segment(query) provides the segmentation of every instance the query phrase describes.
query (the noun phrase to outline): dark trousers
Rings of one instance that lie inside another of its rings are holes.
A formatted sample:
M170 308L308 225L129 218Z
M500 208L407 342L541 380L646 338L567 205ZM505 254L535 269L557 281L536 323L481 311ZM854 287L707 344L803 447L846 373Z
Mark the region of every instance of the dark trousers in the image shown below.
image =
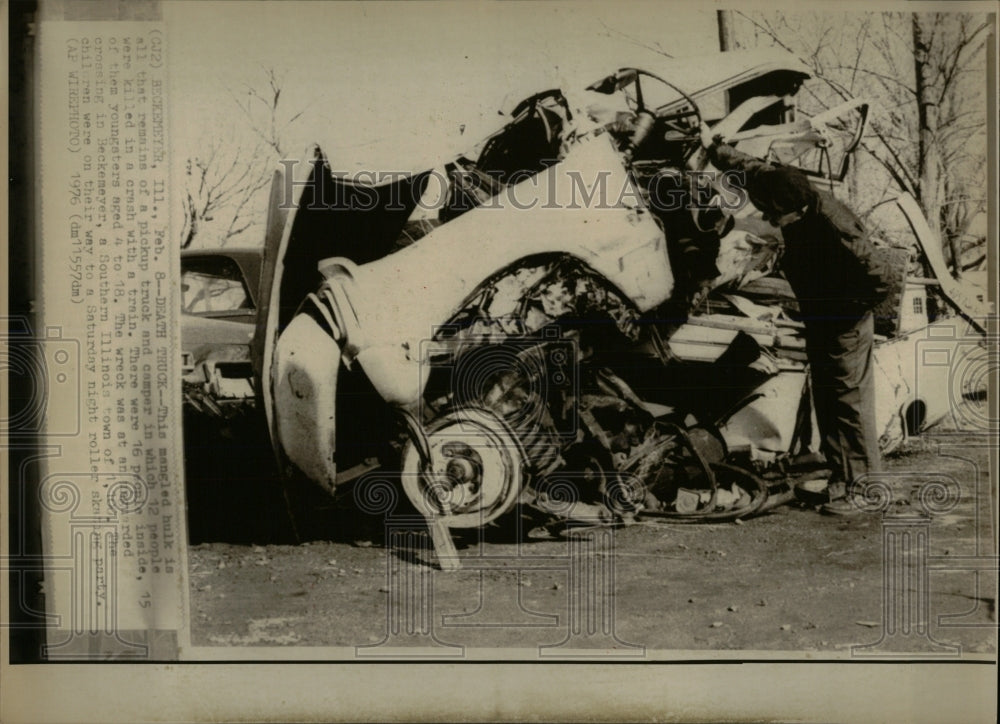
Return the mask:
M824 452L832 469L831 482L853 483L859 476L880 470L881 464L875 420L875 399L873 369L873 316L870 312L856 322L807 322L806 335L813 399Z

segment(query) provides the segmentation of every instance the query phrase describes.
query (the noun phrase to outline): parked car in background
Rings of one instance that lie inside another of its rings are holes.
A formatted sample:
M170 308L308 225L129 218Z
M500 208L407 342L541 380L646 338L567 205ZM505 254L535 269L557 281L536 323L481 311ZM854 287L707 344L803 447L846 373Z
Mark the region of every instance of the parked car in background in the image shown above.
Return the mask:
M258 248L233 248L224 247L215 249L185 249L181 254L182 313L207 318L223 319L251 324L255 321L261 264L262 250Z
M218 415L224 407L231 407L236 403L245 406L253 403L254 393L250 363L250 346L256 323L262 250L258 248L223 248L214 249L188 249L181 252L181 322L182 366L186 404L201 412Z
M257 399L249 354L259 303L259 284L262 248L220 248L181 251L181 330L184 365L183 388L183 416L185 495L189 541L193 543L219 539L240 542L290 539L288 524L281 512L284 508L280 486L275 484L277 473Z

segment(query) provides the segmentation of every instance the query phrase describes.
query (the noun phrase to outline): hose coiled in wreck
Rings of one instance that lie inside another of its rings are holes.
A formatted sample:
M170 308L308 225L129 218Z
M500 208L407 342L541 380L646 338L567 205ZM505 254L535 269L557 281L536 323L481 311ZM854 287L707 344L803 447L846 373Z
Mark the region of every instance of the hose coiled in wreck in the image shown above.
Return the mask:
M752 516L763 510L769 498L769 490L766 482L757 476L742 468L725 463L714 462L709 465L716 476L721 473L727 477L734 476L739 479L752 483L754 490L750 503L743 507L716 512L711 504L702 511L693 513L681 513L666 511L643 510L639 513L639 517L651 517L686 523L715 522L726 522Z

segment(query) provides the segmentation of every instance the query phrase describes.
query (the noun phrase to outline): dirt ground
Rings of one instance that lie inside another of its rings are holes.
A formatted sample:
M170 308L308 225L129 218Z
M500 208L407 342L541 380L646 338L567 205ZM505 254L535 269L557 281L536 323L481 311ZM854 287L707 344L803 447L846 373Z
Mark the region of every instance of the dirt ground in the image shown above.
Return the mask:
M189 551L191 636L193 647L299 647L294 656L349 659L356 655L421 654L530 658L569 655L580 648L623 656L690 658L732 651L735 658L803 656L821 659L909 652L915 655L993 657L997 651L995 489L989 481L989 448L984 437L938 427L885 461L894 500L887 511L837 519L797 501L741 523L685 524L650 520L586 537L518 541L494 535L484 543L467 534L458 541L464 569L447 573L424 563L432 560L426 535L403 530L389 547L377 519L349 509L337 514L327 539L292 544L283 525L283 501L261 483L269 474L249 446L234 458L245 469L236 481L232 463L218 463L230 480L188 481L193 544ZM938 514L920 518L920 490ZM224 648L191 653L206 658L231 658ZM943 488L920 488L930 481L952 486L948 495L936 496ZM337 651L318 652L315 647L338 647Z

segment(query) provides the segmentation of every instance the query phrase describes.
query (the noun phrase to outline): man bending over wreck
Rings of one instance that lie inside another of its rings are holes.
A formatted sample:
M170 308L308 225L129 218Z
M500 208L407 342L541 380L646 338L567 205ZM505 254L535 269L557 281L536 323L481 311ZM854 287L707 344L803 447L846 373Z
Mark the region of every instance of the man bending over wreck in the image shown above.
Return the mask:
M832 471L827 487L829 499L822 511L836 515L848 515L861 510L847 498L857 492L848 489L859 477L881 469L876 429L873 371L873 310L886 294L886 282L871 262L872 244L860 219L849 209L827 192L815 190L800 169L767 163L737 151L717 137L705 145L709 159L718 170L742 172L732 181L744 187L750 200L768 222L780 228L785 245L780 265L797 298L803 319L814 402L825 454Z

